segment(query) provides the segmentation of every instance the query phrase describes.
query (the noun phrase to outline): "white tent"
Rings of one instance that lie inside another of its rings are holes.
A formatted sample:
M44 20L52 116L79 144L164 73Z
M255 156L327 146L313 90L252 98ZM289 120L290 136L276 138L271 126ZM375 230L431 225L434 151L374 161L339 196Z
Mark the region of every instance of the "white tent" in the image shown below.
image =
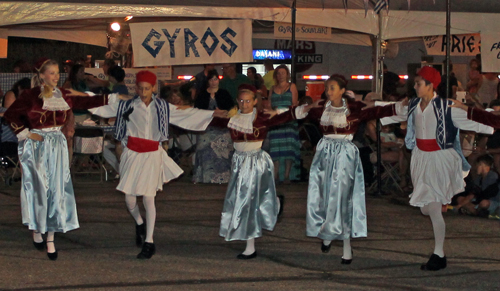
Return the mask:
M25 24L53 23L57 21L70 21L88 19L117 19L130 15L137 17L155 17L228 18L246 18L265 21L291 22L291 0L221 0L216 2L204 0L176 0L168 1L152 0L148 1L130 0L109 0L104 4L94 0L67 0L63 3L52 1L10 1L0 2L0 35L25 36L31 37L40 33L31 31ZM382 12L382 39L394 39L409 38L430 35L441 35L445 33L445 0L435 0L435 4L430 0L391 0L389 10ZM363 0L347 0L348 9L344 9L342 0L297 0L297 23L330 27L370 35L377 35L379 31L378 17L373 11L374 1L370 1L366 17ZM467 0L452 0L452 34L458 34L496 31L495 24L500 12L500 0L471 1ZM79 31L80 42L102 45L102 40L96 41L89 31L78 27L78 23L74 23L72 28ZM58 32L65 31L52 26L42 28L46 30L56 31L56 35L48 35L55 40L57 33L62 41L72 37ZM412 5L408 11L408 1ZM358 38L355 42L362 42Z

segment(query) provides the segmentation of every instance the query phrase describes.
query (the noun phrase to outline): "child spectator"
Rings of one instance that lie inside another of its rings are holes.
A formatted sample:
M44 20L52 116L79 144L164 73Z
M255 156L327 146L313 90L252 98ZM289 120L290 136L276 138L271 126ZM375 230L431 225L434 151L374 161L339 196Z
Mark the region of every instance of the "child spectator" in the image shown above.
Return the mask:
M474 180L474 186L470 192L463 192L465 193L456 199L458 203L456 207L462 213L476 215L486 217L490 214L495 215L500 202L498 181L498 174L492 170L493 162L493 158L489 155L482 155L477 160L477 176Z

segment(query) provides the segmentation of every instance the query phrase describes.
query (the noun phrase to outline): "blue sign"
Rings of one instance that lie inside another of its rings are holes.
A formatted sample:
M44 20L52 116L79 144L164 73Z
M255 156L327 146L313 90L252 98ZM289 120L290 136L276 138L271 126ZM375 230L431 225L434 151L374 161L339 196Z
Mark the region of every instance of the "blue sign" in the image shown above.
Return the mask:
M292 58L291 51L289 50L266 50L262 49L264 50L253 50L253 56L254 60L262 60L266 59L277 60L283 60L290 59Z

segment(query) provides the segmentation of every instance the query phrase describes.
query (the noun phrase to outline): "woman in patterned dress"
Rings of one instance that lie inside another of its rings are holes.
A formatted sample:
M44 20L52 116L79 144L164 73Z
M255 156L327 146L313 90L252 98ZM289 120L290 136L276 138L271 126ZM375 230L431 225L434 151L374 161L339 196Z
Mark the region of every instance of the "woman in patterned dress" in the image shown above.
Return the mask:
M228 183L230 175L231 164L231 160L233 153L233 146L230 133L228 129L209 126L206 131L198 136L196 147L196 151L195 164L193 174L193 183ZM216 70L208 71L206 89L200 93L195 102L195 108L211 110L220 109L229 111L236 105L228 91L219 88L219 75Z
M300 180L300 144L298 126L297 120L283 125L275 127L269 131L270 153L272 159L274 163L275 173L275 179L278 181L284 181L285 184L289 184L291 180ZM280 65L275 69L273 77L275 84L269 92L269 98L271 102L271 106L275 109L280 109L298 105L298 92L295 84L289 82L290 74L288 67L285 65Z

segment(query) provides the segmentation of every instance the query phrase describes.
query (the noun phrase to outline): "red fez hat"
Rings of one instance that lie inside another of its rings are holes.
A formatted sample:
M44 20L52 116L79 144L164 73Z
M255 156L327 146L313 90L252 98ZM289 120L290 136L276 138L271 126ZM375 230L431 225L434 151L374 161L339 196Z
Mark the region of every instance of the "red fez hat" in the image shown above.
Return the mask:
M149 71L145 70L146 71L139 71L136 75L136 84L140 83L141 82L146 82L154 86L156 85L157 78L155 74Z
M435 69L432 67L428 66L424 66L418 71L417 75L418 75L424 79L432 83L434 89L437 89L438 86L441 82L441 76L439 72Z
M238 87L238 91L242 91L246 90L251 91L255 94L257 91L256 87L252 85L248 84L242 84Z

